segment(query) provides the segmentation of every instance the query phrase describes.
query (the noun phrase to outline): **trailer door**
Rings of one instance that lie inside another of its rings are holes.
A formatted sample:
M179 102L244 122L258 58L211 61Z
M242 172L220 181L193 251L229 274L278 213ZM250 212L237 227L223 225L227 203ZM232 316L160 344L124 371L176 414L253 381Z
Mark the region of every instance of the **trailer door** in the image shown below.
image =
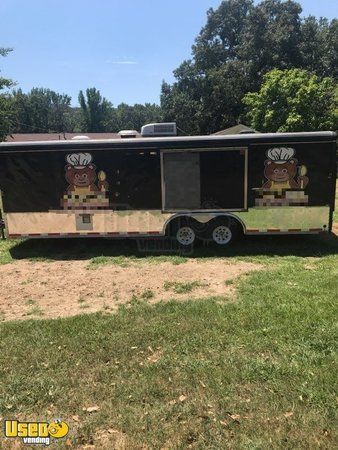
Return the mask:
M162 152L162 191L163 209L167 211L198 210L245 210L247 206L247 148L228 148L226 149L167 150Z
M200 164L199 153L195 152L175 152L171 153L163 153L164 181L164 189L165 193L164 198L164 209L171 210L184 210L199 209L200 207Z
M246 209L246 150L234 149L225 149L227 150L205 151L200 153L200 168L201 200L201 209L212 209L241 210Z

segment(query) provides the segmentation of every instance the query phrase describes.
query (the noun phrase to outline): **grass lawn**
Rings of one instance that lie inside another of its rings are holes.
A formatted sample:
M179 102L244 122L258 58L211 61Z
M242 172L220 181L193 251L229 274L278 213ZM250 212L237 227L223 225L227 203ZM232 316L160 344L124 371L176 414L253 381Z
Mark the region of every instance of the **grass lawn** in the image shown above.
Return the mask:
M70 427L68 439L53 443L54 447L73 448L90 445L100 448L220 449L337 448L337 341L338 243L336 237L299 236L247 238L228 249L201 248L192 256L146 256L138 253L135 244L118 241L108 246L105 240L33 241L0 241L0 265L20 259L41 260L90 259L89 267L111 264L127 267L130 261L143 262L171 261L179 269L190 257L202 259L215 258L251 261L263 264L264 268L236 281L237 291L233 298L212 298L194 301L161 303L154 306L147 305L148 296L136 298L131 307L121 307L117 314L94 314L54 320L31 320L0 323L0 417L7 419L52 420L59 417L68 422ZM192 286L175 284L167 287L191 292ZM1 441L0 448L12 448L13 443Z
M292 237L250 238L228 250L200 249L194 257L199 258L228 257L261 262L266 268L246 276L238 282L238 290L234 299L210 298L206 300L168 303L149 306L145 298L135 301L131 308L121 308L117 314L84 315L66 319L1 323L0 328L0 417L10 418L51 420L60 416L70 424L68 447L93 444L98 448L233 448L237 449L294 448L336 448L335 419L337 383L336 330L338 279L338 246L336 238ZM0 243L0 257L3 264L14 258L54 259L104 255L103 261L94 259L94 263L116 263L116 258L145 260L137 253L133 244L117 243L110 246L99 240L90 246L83 241L5 242ZM97 405L98 410L90 413L82 409ZM175 264L185 264L175 255L171 261ZM64 441L52 445L63 447Z

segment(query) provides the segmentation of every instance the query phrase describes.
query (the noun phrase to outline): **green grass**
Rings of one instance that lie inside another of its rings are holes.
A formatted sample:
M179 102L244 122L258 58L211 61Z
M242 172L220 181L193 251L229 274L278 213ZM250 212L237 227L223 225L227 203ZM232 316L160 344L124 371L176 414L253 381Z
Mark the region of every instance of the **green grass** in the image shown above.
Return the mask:
M150 289L146 289L143 291L139 292L135 290L134 290L131 298L128 304L132 306L144 304L147 300L150 300L154 298L155 296L154 292Z
M191 282L165 282L164 285L164 289L168 291L172 291L177 294L181 294L188 293L192 292L195 289L199 287L205 286L207 284L197 281L193 281Z
M160 254L156 255L148 255L138 252L136 244L133 240L116 241L96 238L97 239L20 240L0 240L0 265L18 260L41 261L89 260L88 267L93 269L109 264L125 267L136 264L149 263L169 262L175 265L183 264L192 259L206 260L213 259L228 261L238 260L256 262L267 264L273 263L277 257L296 257L322 256L336 252L338 248L337 238L333 235L321 237L317 236L298 235L293 236L266 236L246 237L230 246L218 247L214 245L196 248L193 254L188 256Z
M80 298L76 301L79 303L79 308L82 309L86 309L90 307L90 305L88 305L87 300L82 297L78 297Z
M0 239L0 264L4 264L12 262L12 257L10 252L12 248L13 248L19 244L19 241L15 241L3 240Z
M79 306L80 309L86 309L90 307L91 306L86 303L81 303Z
M136 263L142 263L144 260L148 263L152 263L169 262L175 265L183 264L188 260L187 258L179 255L158 255L154 256L138 254L132 255L125 256L127 255L109 256L99 256L91 258L89 265L89 269L94 269L99 267L103 265L115 265L121 267L128 267Z
M27 301L25 302L27 306L29 306L36 305L36 301L33 299L27 299Z
M27 311L26 315L29 316L43 316L44 314L43 310L38 306L32 306L32 308L31 309ZM30 303L33 305L34 305L34 303Z
M333 222L338 223L338 179L337 181L336 189L335 206L335 210L333 216Z
M164 261L182 265L191 258L203 260L217 257L220 262L241 260L261 263L266 268L236 280L236 302L214 298L149 306L144 300L152 298L152 291L144 291L116 314L99 313L55 320L32 320L43 313L31 299L30 321L0 323L0 417L47 420L60 417L68 421L70 428L69 438L75 447L93 443L99 448L172 448L219 449L336 448L337 337L338 243L335 237L300 236L247 238L229 248L201 247L192 256L168 255L140 255L134 242L97 240L21 241L0 241L0 265L19 259L52 261L57 260L90 259L89 267L95 268L105 264L124 265ZM94 413L84 412L82 408L95 405L100 409ZM182 291L189 293L197 286L185 286ZM64 441L52 445L64 449ZM87 304L79 298L79 306L86 308Z
M331 247L331 255L326 249L326 255L313 257L317 250L313 250L310 257L290 255L268 257L275 262L266 270L252 273L239 281L236 302L221 302L215 298L177 303L173 302L152 306L139 302L112 315L96 314L63 319L0 323L0 413L1 417L39 418L60 417L69 421L71 442L76 446L94 442L97 448L113 448L121 438L126 448L180 448L213 449L336 448L335 426L336 422L337 361L336 354L337 332L336 328L338 279L336 248ZM84 412L82 408L95 405L100 409L94 413ZM105 437L105 444L98 439L101 431ZM72 415L79 415L80 421L73 421Z
M115 265L121 267L128 267L132 264L131 263L135 258L125 256L121 255L122 256L111 257L105 256L101 256L93 257L90 262L90 268L95 268L99 266L106 265Z
M155 295L153 291L149 289L144 290L140 295L140 298L144 300L148 300L153 298Z

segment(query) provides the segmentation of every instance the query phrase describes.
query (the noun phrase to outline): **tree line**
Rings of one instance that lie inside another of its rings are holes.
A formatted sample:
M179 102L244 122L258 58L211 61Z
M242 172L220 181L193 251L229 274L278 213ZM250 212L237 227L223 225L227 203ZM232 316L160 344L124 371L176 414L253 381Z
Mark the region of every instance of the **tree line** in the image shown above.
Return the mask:
M23 93L21 89L15 89L10 93L5 94L6 107L6 122L0 122L0 128L4 129L6 134L17 133L42 133L89 132L117 132L123 129L140 129L145 123L161 121L161 107L152 103L129 105L122 103L115 107L95 88L89 88L84 92L80 90L78 98L80 107L71 107L71 97L66 94L61 94L49 89L39 88L34 88L27 93Z
M162 111L159 105L149 103L130 105L122 103L114 107L112 103L102 96L99 90L95 88L89 88L84 92L80 90L78 98L80 107L71 107L71 97L66 94L60 94L50 89L40 88L32 88L28 93L24 93L20 88L16 89L14 81L0 77L0 140L5 139L8 135L16 133L55 133L78 132L117 132L123 129L134 129L139 130L145 123L158 122L162 120ZM0 56L7 56L13 49L0 48Z
M207 134L218 131L242 121L263 132L288 131L306 131L338 128L337 88L338 70L338 20L318 19L312 16L303 18L301 6L293 0L264 0L255 5L253 0L223 0L217 9L208 9L206 24L199 33L192 48L192 58L185 61L174 71L175 80L172 84L162 81L160 106L151 103L130 105L123 103L115 107L94 87L78 93L79 107L71 107L71 99L68 95L57 93L49 89L35 88L24 94L10 79L0 78L0 139L11 133L40 132L116 132L122 129L140 129L144 123L163 121L175 121L182 130L189 134ZM1 48L0 56L7 56L11 49Z
M246 121L261 131L283 131L337 127L337 116L335 94L338 71L338 20L317 19L312 16L301 18L302 7L296 1L266 0L256 5L252 0L226 0L216 9L210 9L207 14L207 22L197 37L192 48L192 58L183 62L174 72L176 81L172 85L162 82L161 103L165 120L176 120L179 126L192 134L203 134L213 132L235 124L240 120ZM325 117L321 122L319 116L323 113ZM318 115L315 121L312 115ZM279 115L283 117L282 125Z

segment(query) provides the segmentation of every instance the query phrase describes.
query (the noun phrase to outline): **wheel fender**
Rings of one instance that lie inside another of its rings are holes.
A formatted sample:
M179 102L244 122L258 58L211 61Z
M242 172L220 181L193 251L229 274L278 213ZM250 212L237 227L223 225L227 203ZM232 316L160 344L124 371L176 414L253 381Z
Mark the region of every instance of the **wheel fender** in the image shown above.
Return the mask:
M228 213L224 213L220 212L220 213L215 212L213 213L177 213L168 218L165 222L163 226L163 234L167 234L166 233L171 222L180 218L185 219L191 218L201 223L207 223L216 218L220 218L224 217L231 218L236 221L241 227L244 235L246 231L246 227L243 221L236 215L230 212Z

